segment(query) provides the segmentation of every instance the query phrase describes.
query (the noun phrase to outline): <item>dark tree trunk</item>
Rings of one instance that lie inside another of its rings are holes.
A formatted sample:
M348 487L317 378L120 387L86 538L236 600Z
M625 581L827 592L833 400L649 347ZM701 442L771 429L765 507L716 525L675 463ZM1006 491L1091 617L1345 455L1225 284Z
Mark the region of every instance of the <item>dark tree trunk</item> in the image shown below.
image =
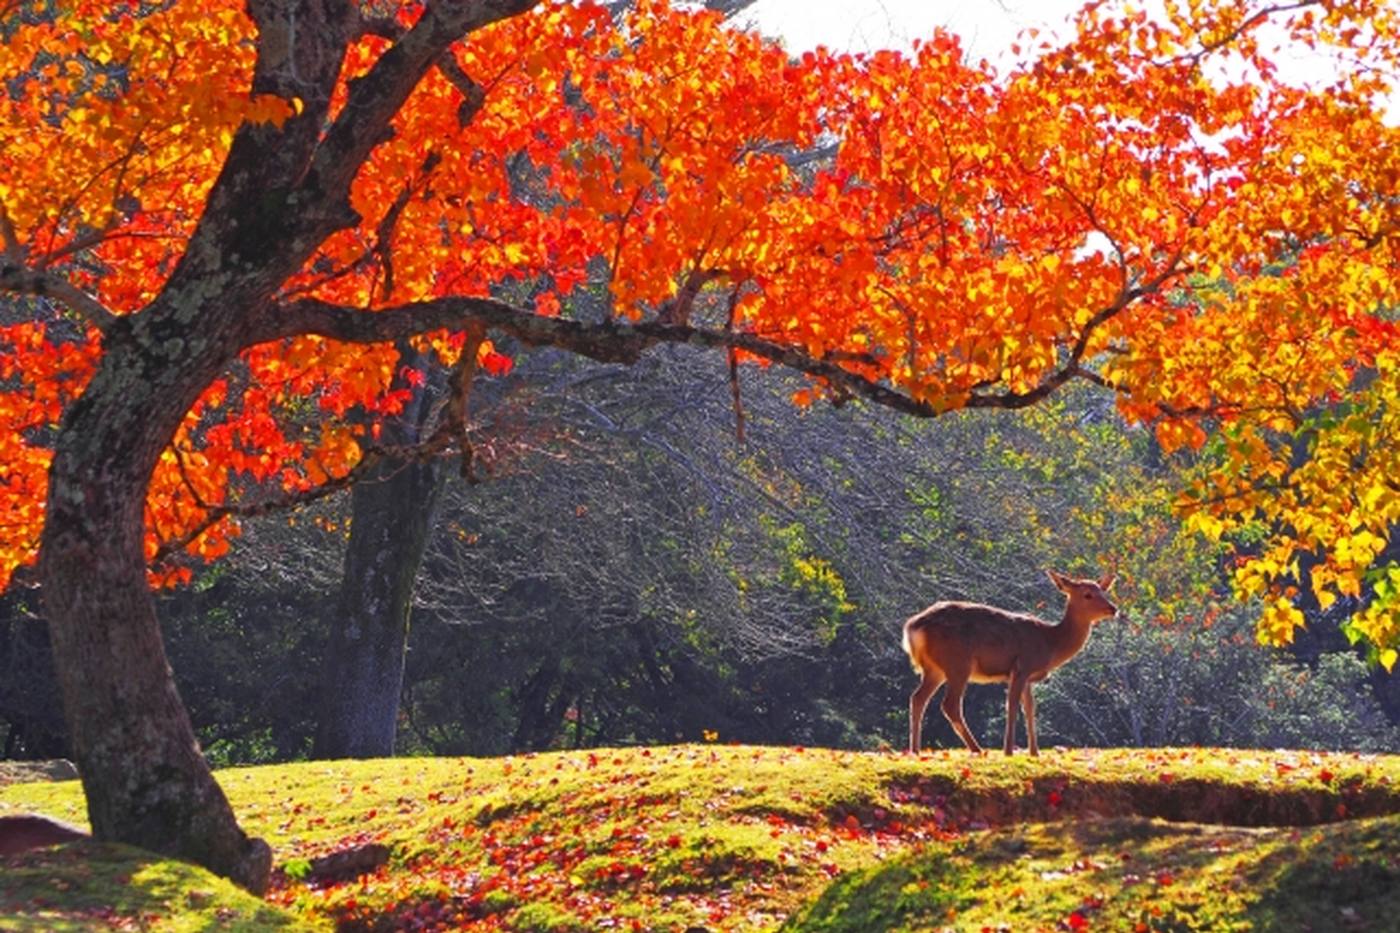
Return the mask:
M353 488L350 538L324 666L319 723L312 756L319 758L367 758L393 755L414 587L438 503L444 472L437 463L385 459L371 476ZM425 389L415 396L396 424L386 425L381 439L388 444L411 444L418 441L436 393ZM421 361L404 356L407 366Z
M511 747L514 751L538 751L547 749L557 734L568 704L568 687L561 676L560 658L550 655L517 692L518 720Z
M11 592L0 597L0 721L10 724L0 758L50 759L70 756L47 626L31 609L27 599Z
M143 546L145 493L153 466L188 407L231 356L212 333L206 341L159 339L182 314L148 314L110 336L96 376L63 422L52 463L40 566L44 602L72 745L81 775L94 836L193 860L255 891L266 885L272 855L266 843L245 836L202 756L167 663L147 579Z

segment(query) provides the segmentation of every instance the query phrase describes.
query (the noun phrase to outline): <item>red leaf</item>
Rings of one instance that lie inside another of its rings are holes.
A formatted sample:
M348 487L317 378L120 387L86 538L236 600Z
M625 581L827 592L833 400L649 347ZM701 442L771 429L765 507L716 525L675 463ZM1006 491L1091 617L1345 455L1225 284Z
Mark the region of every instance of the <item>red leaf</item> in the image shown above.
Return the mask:
M510 357L494 351L483 354L479 362L482 368L490 375L499 377L507 375L513 369L513 361Z

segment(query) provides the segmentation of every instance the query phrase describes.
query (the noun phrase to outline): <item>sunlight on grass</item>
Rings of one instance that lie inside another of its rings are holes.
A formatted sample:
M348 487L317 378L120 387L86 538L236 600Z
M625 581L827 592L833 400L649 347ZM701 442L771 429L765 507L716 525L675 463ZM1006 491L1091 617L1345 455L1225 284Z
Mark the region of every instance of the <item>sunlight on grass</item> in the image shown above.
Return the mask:
M80 842L28 852L5 860L0 895L0 929L7 931L90 931L96 929L137 929L163 933L191 933L202 930L302 930L326 927L268 904L200 868L121 845Z
M1203 919L1295 914L1284 885L1297 887L1317 858L1317 884L1339 877L1328 866L1341 832L1362 832L1364 821L1300 830L1171 824L1138 817L1259 826L1299 824L1400 812L1400 756L1200 749L1050 750L1038 759L939 750L919 756L779 747L686 745L526 755L495 759L412 759L302 763L221 771L218 776L246 829L273 844L279 865L291 865L367 842L390 846L390 863L359 879L337 883L308 881L297 870L278 875L268 901L298 916L386 931L416 924L549 931L592 930L606 917L618 928L768 930L799 914L803 929L874 929L886 922L938 928L951 916L996 929L1054 929L1075 917L1132 919L1124 910L1157 907L1164 912L1147 929L1170 929L1168 907ZM0 788L0 814L26 808L81 823L81 791L72 782ZM1352 854L1363 877L1389 878L1394 864L1377 828L1374 858Z

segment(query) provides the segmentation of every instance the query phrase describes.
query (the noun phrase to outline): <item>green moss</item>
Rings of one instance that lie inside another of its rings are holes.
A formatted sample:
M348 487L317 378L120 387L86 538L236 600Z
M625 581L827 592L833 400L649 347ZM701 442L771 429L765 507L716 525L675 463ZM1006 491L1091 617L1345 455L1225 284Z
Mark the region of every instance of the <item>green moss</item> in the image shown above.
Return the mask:
M668 836L668 845L659 851L651 863L650 877L659 889L665 891L700 891L753 878L765 878L780 875L794 867L780 833L766 824L740 823L724 823L711 826L702 831L690 830Z
M521 933L582 933L590 928L582 922L570 912L547 903L536 903L523 906L515 912L511 919L511 927Z
M130 847L86 841L34 850L5 860L4 884L0 886L0 928L9 931L84 931L99 928L127 928L173 933L212 929L235 931L321 928L273 906L198 867L156 856Z
M835 881L816 902L787 924L784 929L830 933L861 933L878 930L888 933L938 928L957 916L960 909L974 900L967 884L974 879L965 872L967 859L957 856L954 846L942 845L923 850L917 856L901 859L892 864L850 873Z
M1400 817L1393 816L1302 830L1283 828L1252 829L1177 824L1130 818L1041 825L980 833L962 842L906 853L890 863L842 878L784 927L786 931L918 930L951 926L957 929L1202 931L1380 929L1400 912Z

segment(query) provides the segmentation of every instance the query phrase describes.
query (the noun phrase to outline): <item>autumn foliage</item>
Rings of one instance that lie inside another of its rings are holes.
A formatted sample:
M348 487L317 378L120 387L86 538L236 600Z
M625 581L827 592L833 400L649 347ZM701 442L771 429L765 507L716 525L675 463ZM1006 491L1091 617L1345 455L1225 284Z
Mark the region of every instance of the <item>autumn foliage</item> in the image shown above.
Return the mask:
M1400 569L1375 563L1400 512L1395 463L1397 191L1396 131L1377 107L1397 55L1395 13L1382 3L1303 4L1298 11L1172 4L1165 23L1090 5L1071 45L1030 49L1029 64L1004 76L967 60L955 37L936 33L908 55L810 53L792 61L774 43L723 27L718 17L643 2L617 26L591 5L548 6L471 35L416 90L355 180L349 203L360 221L327 239L280 296L376 309L453 294L508 294L520 307L558 316L580 290L606 291L609 318L687 323L697 292L727 306L726 327L824 363L811 391L841 396L860 383L898 394L897 405L925 414L964 406L1027 404L1071 377L1111 386L1129 420L1152 422L1166 450L1222 436L1220 468L1185 501L1200 529L1215 536L1262 524L1268 545L1240 561L1236 586L1269 599L1260 637L1285 642L1302 619L1293 602L1304 584L1326 605L1341 595L1372 597L1350 624L1392 663L1400 640ZM43 514L48 433L96 365L104 329L150 302L178 261L239 124L284 121L301 103L249 92L253 26L235 3L147 12L135 4L71 3L56 17L22 9L2 53L12 89L0 102L3 123L24 136L2 155L6 290L29 295L3 332L5 508L0 575L34 560ZM364 348L306 334L255 347L192 408L150 482L147 555L163 554L172 541L204 560L224 552L238 513L210 514L263 488L304 489L347 475L373 437L353 410L391 416L403 400L389 389L399 355L388 343ZM1273 65L1267 36L1334 50L1353 67L1320 93L1290 86ZM409 3L346 52L342 87L368 70L421 10ZM451 365L464 337L441 331L425 337ZM188 562L163 561L156 576L187 576ZM1323 558L1300 579L1299 555ZM503 366L488 340L478 358Z
M283 302L315 300L373 310L454 295L500 295L539 315L564 315L581 292L606 295L607 321L699 323L764 357L805 356L816 395L864 394L916 413L1030 403L1074 377L1111 387L1129 420L1153 423L1166 450L1220 437L1218 467L1183 500L1199 529L1216 537L1261 528L1267 544L1242 556L1234 577L1240 593L1266 597L1260 638L1286 642L1302 617L1294 604L1305 587L1325 606L1340 596L1369 597L1348 625L1393 664L1400 639L1400 567L1377 562L1400 511L1395 466L1398 132L1380 107L1400 51L1393 8L1374 2L1255 6L1170 3L1165 21L1090 4L1068 46L1027 48L1025 65L1004 75L968 61L954 36L934 34L908 54L786 56L774 43L723 27L718 16L641 3L617 25L593 5L546 6L470 35L421 82L356 177L349 201L358 221L330 237L278 293ZM57 16L16 3L5 37L0 117L12 138L0 158L6 259L0 286L23 296L3 330L4 432L0 580L34 559L43 515L49 434L98 361L104 332L152 300L177 264L240 124L285 121L301 102L249 93L254 29L238 2L162 8L106 3L63 3ZM305 334L254 347L193 406L150 481L146 526L156 579L186 578L189 556L211 560L226 550L241 504L272 488L301 491L347 475L373 440L371 421L347 413L394 414L403 398L388 389L399 359L391 344L358 346ZM347 50L336 108L422 8L402 3ZM1270 43L1329 49L1344 68L1320 91L1290 86ZM450 366L465 343L461 330L424 336ZM497 370L506 363L487 339L477 357Z
M1165 19L1090 3L1067 45L1024 40L1023 64L1005 73L969 60L953 35L933 34L907 53L787 55L776 43L725 26L718 15L642 1L618 21L594 4L546 5L467 35L419 82L354 178L344 222L274 294L290 318L311 307L412 310L450 296L486 297L513 313L504 332L553 341L518 318L580 323L592 340L690 341L794 366L813 377L799 401L860 396L916 414L1031 404L1073 378L1102 384L1131 423L1151 424L1165 450L1211 444L1212 470L1183 494L1182 506L1203 533L1251 541L1233 573L1239 593L1265 599L1260 638L1285 643L1302 620L1299 600L1357 599L1348 629L1390 667L1400 646L1400 569L1381 555L1400 514L1397 456L1400 132L1383 106L1400 59L1396 10L1380 0L1263 5L1167 2ZM0 330L0 583L37 557L53 428L80 395L112 334L156 297L181 262L240 126L279 126L301 112L302 100L250 93L258 35L240 1L154 7L130 2L5 3L0 169L4 256L0 287L14 297ZM403 405L394 344L342 342L307 329L250 347L192 406L149 480L145 547L155 581L187 579L194 561L218 558L243 515L267 499L346 481L376 439L374 421ZM367 4L363 30L346 51L329 118L423 12L422 3ZM452 367L468 345L488 372L509 366L477 319L416 337ZM1338 63L1323 87L1305 88L1279 69L1282 49L1315 49ZM272 194L266 248L277 249Z

